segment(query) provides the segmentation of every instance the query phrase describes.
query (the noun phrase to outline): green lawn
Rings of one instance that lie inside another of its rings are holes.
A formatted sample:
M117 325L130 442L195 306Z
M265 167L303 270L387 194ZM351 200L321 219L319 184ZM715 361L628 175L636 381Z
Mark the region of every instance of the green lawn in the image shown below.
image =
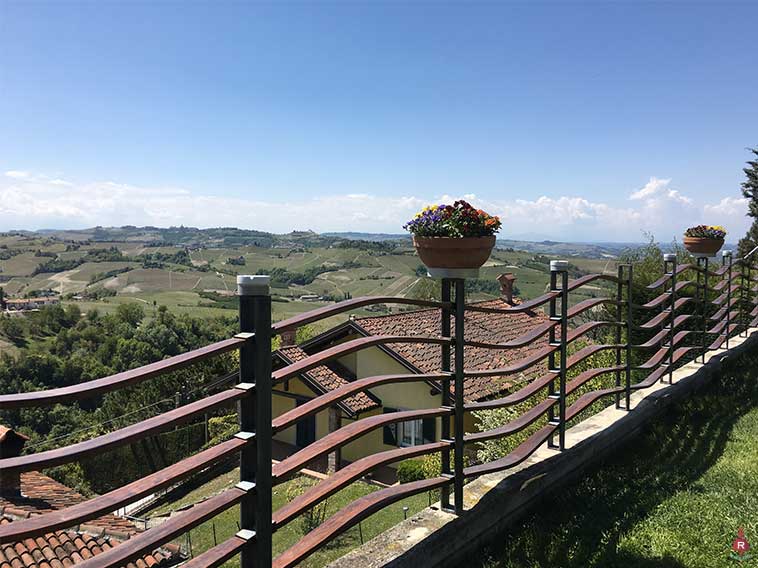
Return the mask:
M360 527L352 528L306 560L300 565L307 567L321 567L340 557L361 544L361 530L365 542L403 520L403 506L409 507L408 516L428 506L430 497L426 494L420 494L406 499L394 504L375 514L362 522ZM214 546L214 542L221 542L238 532L239 508L234 507L191 531L190 537L193 555L196 555ZM191 504L218 493L236 484L239 479L239 473L236 469L209 482L169 505L163 506L149 513L151 517ZM375 486L360 482L356 482L327 500L327 517L356 499L377 490ZM304 535L301 523L296 519L275 533L274 538L274 555L278 555L299 540ZM292 498L293 483L304 483L310 485L316 482L308 478L293 480L276 487L273 494L273 506L275 510ZM237 558L225 564L230 567L240 566ZM181 539L181 544L186 545L188 541Z
M546 499L540 512L526 518L482 553L481 568L583 567L708 568L739 566L758 566L758 554L748 561L738 562L729 558L732 542L741 526L754 549L758 548L758 357L757 353L737 359L727 365L723 376L680 407L672 408L666 417L656 421L645 432L608 460L584 475L577 486Z

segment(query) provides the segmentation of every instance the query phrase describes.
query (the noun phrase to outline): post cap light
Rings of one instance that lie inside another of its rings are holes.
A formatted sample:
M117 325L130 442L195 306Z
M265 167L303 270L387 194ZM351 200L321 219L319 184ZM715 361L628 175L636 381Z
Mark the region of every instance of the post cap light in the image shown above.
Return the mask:
M677 260L677 255L673 253L668 253L663 255L663 258L665 262L673 262Z
M550 260L550 271L553 272L566 271L568 268L568 261L564 260Z
M270 276L266 275L237 275L237 292L239 296L254 295L269 295Z
M722 252L722 257L726 258L727 257L731 257L733 253L733 251L729 250L725 250L723 251Z

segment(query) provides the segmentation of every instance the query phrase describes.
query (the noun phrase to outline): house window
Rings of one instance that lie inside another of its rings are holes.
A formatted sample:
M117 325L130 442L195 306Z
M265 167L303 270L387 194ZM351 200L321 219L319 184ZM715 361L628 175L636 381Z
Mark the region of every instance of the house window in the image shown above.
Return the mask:
M404 447L419 445L435 441L436 435L436 421L433 417L428 419L420 419L397 423L393 423L384 427L384 433L383 438L384 444L393 446ZM403 409L397 409L385 407L383 413L393 413Z
M423 421L419 419L398 424L400 446L403 447L419 445L423 444Z

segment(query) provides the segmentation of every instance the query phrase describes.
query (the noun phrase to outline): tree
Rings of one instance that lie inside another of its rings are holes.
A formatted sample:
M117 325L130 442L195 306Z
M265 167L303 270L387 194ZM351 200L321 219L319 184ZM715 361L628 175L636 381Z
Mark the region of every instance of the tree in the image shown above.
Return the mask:
M748 215L754 219L750 228L744 237L740 240L738 250L740 258L750 252L754 247L758 246L758 147L748 149L753 155L755 159L746 161L747 167L743 168L746 179L741 185L742 195L749 200L748 207Z
M144 317L144 310L139 304L132 302L133 303L120 304L117 309L116 314L119 319L133 327L137 327Z
M409 294L410 297L414 299L427 300L440 300L441 296L441 292L440 281L425 277L419 279L412 288Z
M8 338L9 340L18 345L23 343L24 337L24 328L20 321L17 318L8 316L4 316L0 318L0 332Z

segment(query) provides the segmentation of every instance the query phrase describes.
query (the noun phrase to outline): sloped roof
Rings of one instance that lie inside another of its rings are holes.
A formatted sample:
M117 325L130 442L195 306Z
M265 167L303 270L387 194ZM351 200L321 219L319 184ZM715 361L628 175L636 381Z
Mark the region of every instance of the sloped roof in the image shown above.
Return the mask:
M139 532L135 526L127 520L113 515L105 515L72 529L54 531L43 536L16 542L0 544L0 568L64 568L83 561L116 546ZM35 515L67 507L86 500L81 494L38 472L26 472L21 474L22 497L0 497L0 524L6 524ZM129 568L163 567L175 564L180 560L179 548L173 545L166 545L126 566Z
M105 533L100 536L96 536L81 531L61 530L39 537L26 539L21 542L0 545L0 568L62 568L74 565L116 546L122 541ZM168 546L126 565L129 568L149 568L170 566L177 563L176 554L168 551ZM3 515L0 519L0 524L6 524L13 521Z
M25 435L20 433L4 425L0 425L0 443L4 442L11 438L16 438L24 442L28 441L30 439Z
M537 310L523 313L499 314L466 311L465 317L465 339L469 341L504 343L514 340L548 321L547 315ZM439 336L441 328L441 310L433 308L387 315L356 318L352 323L359 330L369 335L400 335ZM529 356L547 345L547 334L521 348L502 350L488 349L470 346L465 347L465 368L470 369L484 370L503 367ZM441 347L429 344L403 344L398 343L385 346L414 368L424 373L435 373L441 370ZM505 391L524 378L517 375L503 377L478 377L466 378L464 386L464 398L469 401L481 400ZM471 303L481 307L504 308L509 306L502 299ZM529 369L523 374L527 377L545 373L546 365L542 363ZM455 316L451 317L451 328L454 329Z
M309 378L324 392L328 392L349 383L350 381L325 365L321 365L303 374ZM380 407L378 403L364 392L360 392L343 400L342 404L354 414ZM297 362L309 356L300 346L287 346L279 349L274 353L284 357L287 362Z

